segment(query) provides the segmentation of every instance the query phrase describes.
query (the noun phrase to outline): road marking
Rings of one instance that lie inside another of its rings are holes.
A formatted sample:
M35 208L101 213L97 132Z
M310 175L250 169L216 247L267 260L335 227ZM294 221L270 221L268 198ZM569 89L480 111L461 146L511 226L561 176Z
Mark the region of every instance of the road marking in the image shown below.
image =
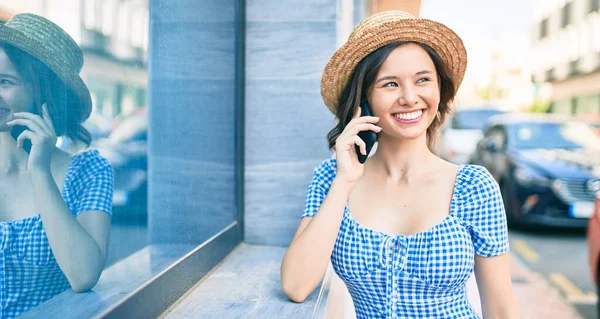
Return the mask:
M538 261L540 257L539 258L539 254L523 241L521 240L514 240L513 243L513 247L518 251L520 255L524 258L530 263L534 263Z
M572 303L585 304L595 304L597 300L596 294L592 292L585 293L563 275L559 273L552 273L548 276L552 282L561 289L565 296L568 301Z

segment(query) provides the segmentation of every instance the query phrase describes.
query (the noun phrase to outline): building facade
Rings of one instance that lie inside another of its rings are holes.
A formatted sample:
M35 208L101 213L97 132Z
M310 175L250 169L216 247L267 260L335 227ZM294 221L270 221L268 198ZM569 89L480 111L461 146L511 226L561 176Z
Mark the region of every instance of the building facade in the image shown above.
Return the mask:
M45 17L61 26L82 48L85 63L81 73L83 79L89 87L92 97L94 112L91 120L95 120L94 116L100 116L107 119L113 119L122 113L126 115L136 108L146 106L147 83L148 22L148 0L72 0L64 1L34 0L24 1L0 0L0 20L6 21L13 15L25 12L34 13Z
M552 87L550 112L569 114L594 121L600 120L600 0L535 0L533 9L532 42L532 53L531 64L533 81L537 83L550 83Z

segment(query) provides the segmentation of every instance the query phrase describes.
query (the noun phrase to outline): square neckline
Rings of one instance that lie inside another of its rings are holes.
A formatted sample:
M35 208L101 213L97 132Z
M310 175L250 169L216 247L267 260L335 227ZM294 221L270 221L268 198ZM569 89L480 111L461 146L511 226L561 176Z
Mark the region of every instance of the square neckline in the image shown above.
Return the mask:
M372 228L363 225L353 218L348 207L349 200L346 201L346 204L344 209L344 213L347 217L351 223L355 224L357 227L366 231L382 235L382 236L398 238L410 238L417 237L432 231L444 225L452 218L454 218L453 211L454 211L455 201L457 195L458 185L459 180L464 170L469 164L458 164L458 169L454 181L453 189L449 207L449 211L443 220L424 230L411 234L394 234L376 230Z
M75 160L77 157L82 156L86 153L96 151L94 150L88 150L74 154L71 157L68 169L63 180L63 186L60 192L63 199L65 198L65 192L66 186L70 178L73 173ZM7 225L13 225L26 224L27 222L34 221L41 218L40 212L34 215L20 219L5 221L0 221L0 225L6 224Z

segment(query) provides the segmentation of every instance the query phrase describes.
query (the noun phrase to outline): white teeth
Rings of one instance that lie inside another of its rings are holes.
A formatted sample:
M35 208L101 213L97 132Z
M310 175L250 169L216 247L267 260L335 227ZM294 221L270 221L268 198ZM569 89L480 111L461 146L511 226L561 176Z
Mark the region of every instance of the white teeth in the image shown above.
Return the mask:
M408 113L400 113L394 114L395 117L399 119L406 120L414 120L418 118L422 115L422 110L417 110L419 111L416 111Z

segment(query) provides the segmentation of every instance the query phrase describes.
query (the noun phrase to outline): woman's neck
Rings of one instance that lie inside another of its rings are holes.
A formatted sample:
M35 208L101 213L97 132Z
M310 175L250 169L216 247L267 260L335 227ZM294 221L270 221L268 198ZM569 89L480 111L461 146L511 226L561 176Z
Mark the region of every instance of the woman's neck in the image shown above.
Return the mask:
M426 135L424 134L420 137L413 140L403 140L393 139L383 135L379 138L376 152L367 163L371 162L371 167L386 175L389 179L400 182L410 183L432 169L431 167L437 158L430 150L427 145ZM368 169L366 165L365 169Z
M24 151L17 148L16 141L9 132L0 132L0 174L9 174L17 172L26 170L27 160L27 155Z

